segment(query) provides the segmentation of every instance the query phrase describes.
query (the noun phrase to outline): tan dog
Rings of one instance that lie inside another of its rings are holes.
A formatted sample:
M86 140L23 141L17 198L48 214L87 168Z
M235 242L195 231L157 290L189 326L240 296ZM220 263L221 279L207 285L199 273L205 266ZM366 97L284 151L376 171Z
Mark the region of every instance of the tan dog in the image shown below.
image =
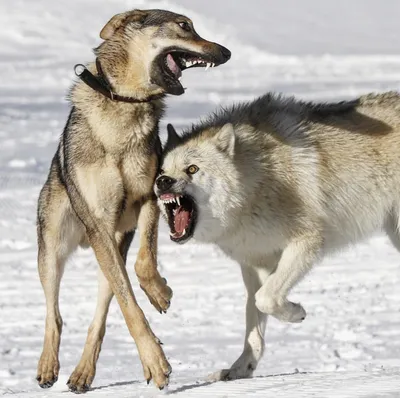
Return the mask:
M159 10L135 10L114 16L102 30L100 36L105 40L95 51L98 60L79 71L82 81L74 85L71 92L72 109L51 166L48 178L40 194L38 206L38 264L40 277L46 298L47 311L44 344L38 367L37 379L41 388L51 387L58 378L59 366L58 354L62 325L58 302L60 282L66 260L78 245L92 247L100 266L98 303L81 359L67 383L71 391L84 392L88 390L95 375L96 364L105 332L106 319L110 301L115 293L130 332L136 343L143 366L145 379L152 379L160 389L167 384L171 369L158 340L151 329L135 299L125 267L127 253L136 228L140 229L140 247L135 269L141 286L156 309L161 312L169 308L172 292L157 270L157 233L159 213L152 190L161 148L158 136L158 124L164 110L163 97L167 94L181 95L184 91L179 81L182 70L194 66L218 65L227 61L231 55L228 49L200 38L189 19L181 15Z

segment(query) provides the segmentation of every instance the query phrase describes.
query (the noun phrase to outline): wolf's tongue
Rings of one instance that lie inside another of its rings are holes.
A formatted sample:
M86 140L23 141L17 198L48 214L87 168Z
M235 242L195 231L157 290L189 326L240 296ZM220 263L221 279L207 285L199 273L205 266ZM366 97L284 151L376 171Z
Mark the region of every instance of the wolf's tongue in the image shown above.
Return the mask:
M174 225L176 233L182 233L188 225L189 223L189 219L190 215L188 211L186 211L182 206L177 209L177 211L174 217Z
M166 60L167 58L167 63L168 67L174 75L178 78L182 75L181 69L179 67L176 63L174 59L171 55L172 54L168 54Z

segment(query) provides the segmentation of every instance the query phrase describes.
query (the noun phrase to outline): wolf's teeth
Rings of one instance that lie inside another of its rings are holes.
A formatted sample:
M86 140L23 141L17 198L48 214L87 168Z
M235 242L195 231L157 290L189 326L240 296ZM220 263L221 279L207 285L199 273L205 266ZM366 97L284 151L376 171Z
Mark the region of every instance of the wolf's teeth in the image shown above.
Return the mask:
M182 235L183 237L186 233L186 227L183 231Z
M176 197L176 201L180 207L180 197L178 197L180 196Z
M210 63L207 63L205 69L206 72L211 65Z
M213 63L211 63L211 67L214 67L216 65Z

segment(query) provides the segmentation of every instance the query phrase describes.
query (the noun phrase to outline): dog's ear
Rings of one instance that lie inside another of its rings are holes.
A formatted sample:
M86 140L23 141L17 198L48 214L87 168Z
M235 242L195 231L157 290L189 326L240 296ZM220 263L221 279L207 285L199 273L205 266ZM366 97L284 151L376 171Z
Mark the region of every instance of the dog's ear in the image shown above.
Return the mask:
M172 124L168 124L167 126L167 130L168 134L166 146L169 147L174 147L179 144L182 140L180 136L177 133L175 129Z
M223 126L216 134L212 139L217 148L223 152L227 153L232 158L234 154L235 142L235 133L234 126L230 123Z
M139 10L135 10L126 12L117 14L111 18L103 28L100 33L100 38L104 40L110 39L117 29L128 22L136 22L139 24L143 23L148 15L147 11Z

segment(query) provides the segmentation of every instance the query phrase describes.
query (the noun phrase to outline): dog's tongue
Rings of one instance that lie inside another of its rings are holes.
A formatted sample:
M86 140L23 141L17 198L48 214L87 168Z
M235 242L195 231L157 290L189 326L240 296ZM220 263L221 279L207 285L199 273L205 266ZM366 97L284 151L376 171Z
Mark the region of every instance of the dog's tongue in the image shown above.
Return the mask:
M167 57L167 63L168 67L171 71L176 77L177 78L179 78L182 74L181 70L171 55L172 54L168 54Z
M181 205L177 210L174 217L174 222L175 232L179 234L183 233L183 232L188 225L189 223L189 219L190 215L188 211L186 211Z

